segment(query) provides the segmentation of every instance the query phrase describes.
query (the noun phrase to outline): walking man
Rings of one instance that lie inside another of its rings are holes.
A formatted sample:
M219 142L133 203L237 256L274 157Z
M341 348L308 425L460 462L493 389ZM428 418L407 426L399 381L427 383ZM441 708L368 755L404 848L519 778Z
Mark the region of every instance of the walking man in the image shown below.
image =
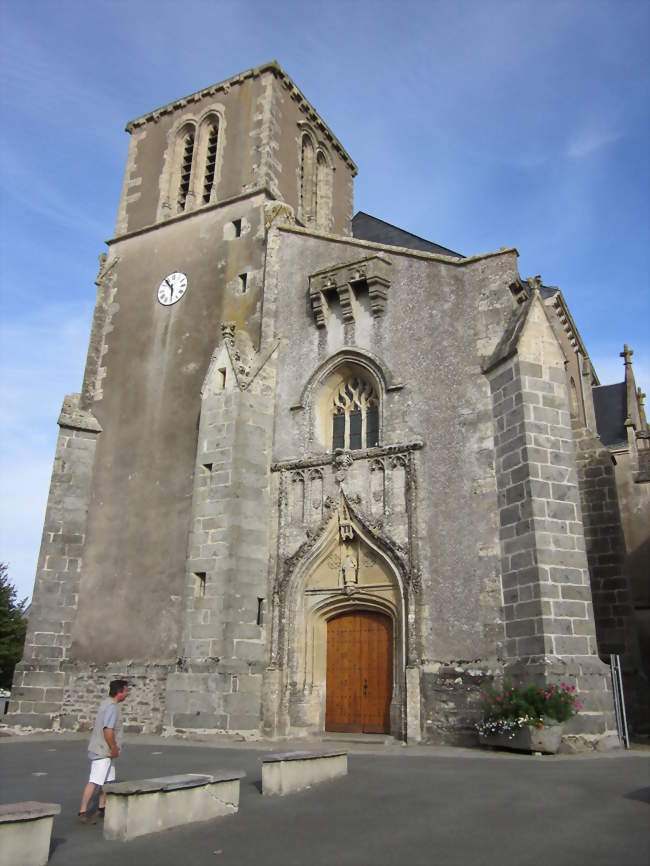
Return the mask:
M81 824L95 823L87 814L87 807L96 789L99 788L99 817L104 818L105 801L104 784L115 780L115 770L114 761L119 757L122 737L121 703L128 696L128 682L123 679L110 681L109 690L109 697L103 700L98 710L88 747L88 756L90 760L90 776L83 792L78 819Z

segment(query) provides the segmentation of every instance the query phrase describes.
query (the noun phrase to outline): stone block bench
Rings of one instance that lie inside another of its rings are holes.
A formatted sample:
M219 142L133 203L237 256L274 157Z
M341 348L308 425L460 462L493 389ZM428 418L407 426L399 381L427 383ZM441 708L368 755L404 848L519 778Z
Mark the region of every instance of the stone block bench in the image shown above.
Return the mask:
M54 816L60 814L61 806L57 804L28 801L0 806L0 866L43 866L48 863L53 822Z
M207 774L187 774L140 780L108 783L104 787L106 798L106 807L104 823L104 838L124 841L143 835L191 823L205 821L225 815L235 814L238 810L240 781L246 774L239 770L225 770Z
M311 752L296 751L269 755L263 758L262 773L262 795L283 795L348 774L347 752L343 751Z

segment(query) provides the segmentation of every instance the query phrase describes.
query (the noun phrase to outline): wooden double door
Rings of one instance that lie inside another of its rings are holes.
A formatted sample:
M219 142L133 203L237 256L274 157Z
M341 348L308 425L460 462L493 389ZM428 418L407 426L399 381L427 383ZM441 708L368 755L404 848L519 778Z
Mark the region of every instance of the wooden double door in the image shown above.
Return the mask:
M393 683L393 631L391 617L375 612L363 610L341 614L328 621L327 632L326 731L338 732L390 733L390 707Z

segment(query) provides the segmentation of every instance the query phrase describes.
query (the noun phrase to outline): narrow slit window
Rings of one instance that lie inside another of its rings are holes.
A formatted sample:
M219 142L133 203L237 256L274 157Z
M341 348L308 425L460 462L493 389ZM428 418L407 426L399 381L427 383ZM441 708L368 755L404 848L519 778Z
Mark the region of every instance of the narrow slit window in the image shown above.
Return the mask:
M264 623L264 597L257 597L257 619L256 621L258 626L262 626Z
M234 233L235 238L241 237L242 225L242 219L237 219L233 221Z
M178 209L181 213L185 208L190 187L194 146L194 132L188 132L185 137L183 147L181 164L179 190L178 197Z
M199 572L194 574L194 594L196 598L200 598L205 597L206 585L206 572Z
M218 390L225 390L226 384L226 375L227 373L226 368L219 368L218 373Z
M239 274L240 286L240 290L242 294L247 293L247 273Z
M218 139L218 127L216 124L211 126L208 141L204 176L203 203L209 203L211 199L215 176Z

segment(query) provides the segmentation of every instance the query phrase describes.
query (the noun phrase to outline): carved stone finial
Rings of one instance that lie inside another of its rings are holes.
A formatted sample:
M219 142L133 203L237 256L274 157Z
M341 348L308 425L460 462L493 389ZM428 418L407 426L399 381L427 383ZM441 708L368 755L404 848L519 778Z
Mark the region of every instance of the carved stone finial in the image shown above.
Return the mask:
M295 225L295 214L293 208L285 203L280 201L273 201L267 203L265 207L265 226L268 231L274 223Z
M526 281L532 290L540 290L542 286L542 279L541 275L535 275L537 276L528 277Z
M227 343L230 348L234 348L235 340L235 322L223 322L221 325L221 330L223 339Z
M641 387L637 387L637 397L640 408L643 409L644 407L644 401L647 395L642 391Z
M620 357L624 358L624 362L625 366L631 366L631 358L634 353L633 350L629 349L628 345L624 343L624 349L620 354L619 352Z

